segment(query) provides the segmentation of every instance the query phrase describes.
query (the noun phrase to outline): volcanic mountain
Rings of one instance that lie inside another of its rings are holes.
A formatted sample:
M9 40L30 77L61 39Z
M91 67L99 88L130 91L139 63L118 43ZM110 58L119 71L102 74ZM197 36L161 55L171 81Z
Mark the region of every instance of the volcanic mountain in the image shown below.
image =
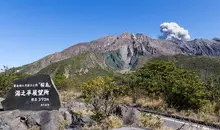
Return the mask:
M102 71L110 70L124 72L129 71L137 67L143 65L141 64L149 59L160 56L172 56L180 54L182 55L211 56L220 56L220 38L206 39L196 39L189 41L181 42L183 41L173 41L165 40L153 39L143 34L132 34L127 32L118 36L108 35L110 36L105 36L93 41L80 43L74 45L60 52L55 53L47 56L41 59L30 64L25 65L16 69L29 74L44 73L54 74L58 72L61 72L68 76L76 74L83 74L88 73L92 70L104 70Z

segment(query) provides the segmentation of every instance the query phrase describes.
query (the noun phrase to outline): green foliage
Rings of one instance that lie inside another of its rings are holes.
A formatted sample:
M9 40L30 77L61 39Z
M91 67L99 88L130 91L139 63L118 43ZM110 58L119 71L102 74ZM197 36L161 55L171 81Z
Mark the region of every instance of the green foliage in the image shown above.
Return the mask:
M8 67L4 66L2 70L1 70L2 72L0 74L0 96L6 96L7 91L12 87L12 85L13 81L17 79L23 78L28 75L24 74L25 73L17 73L13 70L9 70Z
M212 77L209 77L205 82L206 91L207 95L207 99L209 99L212 103L217 102L219 102L220 100L220 81L219 77L214 77L216 78Z
M140 83L137 83L140 88L146 90L147 94L154 98L156 98L161 96L165 99L169 106L172 106L179 109L197 109L199 108L204 104L206 100L204 99L205 95L205 88L200 79L194 72L188 71L183 69L176 66L174 62L153 61L155 62L150 62L146 64L134 74L138 77L142 79L137 81Z
M135 103L136 103L136 99L137 101L138 96L142 90L139 89L139 85L141 78L139 77L133 73L126 73L122 75L117 75L114 77L118 84L123 85L129 86L129 89L127 89L124 91L124 95L128 95L132 97L132 102Z
M108 68L105 68L103 56L101 54L91 53L85 53L78 56L74 56L68 59L63 60L58 62L53 63L46 67L41 70L38 74L48 74L52 76L53 77L57 74L65 74L69 77L73 78L77 76L88 75L88 76L96 74L102 74L109 73L110 70L106 69Z
M220 73L220 61L219 57L214 57L202 56L198 56L180 55L176 55L174 56L161 56L154 58L150 59L150 61L160 61L171 62L175 62L178 67L181 67L187 70L190 70L195 72L199 75L202 80L208 79L211 76L218 76Z
M93 106L93 112L94 112L96 116L94 117L99 120L100 120L109 116L114 110L117 104L118 97L121 95L122 91L126 89L126 87L125 86L117 85L115 81L110 77L98 77L94 79L85 83L82 85L83 93L87 102L92 104Z
M163 123L162 121L159 117L155 117L150 114L144 113L146 112L141 112L141 116L138 122L138 126L142 128L153 129L160 129L162 127Z
M58 74L54 76L56 77L53 78L53 80L56 85L57 89L61 90L65 90L67 87L66 81L67 83L66 78L65 76L61 74Z

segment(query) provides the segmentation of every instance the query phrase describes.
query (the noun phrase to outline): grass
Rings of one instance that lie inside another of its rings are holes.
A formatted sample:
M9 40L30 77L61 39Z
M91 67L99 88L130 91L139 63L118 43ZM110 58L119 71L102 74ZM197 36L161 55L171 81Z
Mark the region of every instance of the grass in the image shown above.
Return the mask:
M136 103L137 105L142 107L151 109L155 110L162 109L166 107L166 102L165 104L164 100L160 99L156 100L157 99L151 99L147 97L146 98L142 97L142 98L137 99Z
M27 130L40 130L40 126L34 125L36 126L33 126Z
M102 129L106 130L109 130L115 128L121 128L123 126L123 122L122 119L115 115L110 115L108 118L104 119L100 122L95 122L95 121L85 125L83 128L83 130L104 130Z
M138 122L138 126L142 128L152 129L152 130L156 129L160 129L162 127L163 123L161 119L159 118L161 117L155 116L150 115L152 114L141 113L141 117Z
M62 102L66 102L76 99L82 95L82 93L81 92L74 89L66 91L61 91L60 94L60 99Z
M201 109L196 111L190 110L184 110L178 111L175 109L171 107L168 107L168 106L162 98L158 99L152 99L148 97L140 96L141 97L137 99L136 104L137 105L144 108L153 110L158 111L169 114L174 115L185 117L198 120L220 124L220 112L215 110L217 104L214 104L208 103L201 108ZM119 103L128 105L132 104L132 98L129 96L124 96L120 98Z
M120 98L119 97L119 102L120 104L124 104L128 105L132 104L132 97L128 96L124 96Z

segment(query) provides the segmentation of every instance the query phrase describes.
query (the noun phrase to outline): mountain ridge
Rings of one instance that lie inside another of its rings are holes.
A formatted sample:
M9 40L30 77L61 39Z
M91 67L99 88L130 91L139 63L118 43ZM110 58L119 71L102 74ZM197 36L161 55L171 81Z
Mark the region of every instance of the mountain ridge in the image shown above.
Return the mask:
M164 55L175 55L179 54L190 55L197 55L216 56L220 56L220 38L214 38L210 40L206 39L196 39L189 41L182 42L180 41L174 41L154 39L140 33L133 34L126 32L116 36L112 35L108 35L89 42L81 42L63 50L64 51L54 53L44 57L30 64L25 65L21 67L19 67L19 71L22 71L29 74L35 74L44 68L52 64L63 60L68 59L74 56L78 56L85 53L91 53L93 52L98 53L102 53L105 61L107 59L107 64L111 62L111 64L107 65L111 68L116 68L111 66L112 62L115 62L115 59L118 59L118 61L121 65L117 68L122 71L127 71L131 70L141 57L149 58L152 57Z

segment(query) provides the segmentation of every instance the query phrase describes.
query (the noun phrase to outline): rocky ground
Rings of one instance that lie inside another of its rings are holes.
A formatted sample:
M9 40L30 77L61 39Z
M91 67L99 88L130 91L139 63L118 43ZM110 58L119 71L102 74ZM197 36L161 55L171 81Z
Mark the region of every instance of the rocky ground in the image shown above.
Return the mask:
M78 110L86 110L89 106L88 107L85 103L78 101L68 101L70 102L65 102L59 110L47 111L44 110L40 111L22 111L18 110L10 111L0 111L0 130L79 130L83 129L82 126L91 121L92 121L89 116L83 115L78 115L80 114L75 112ZM122 118L125 125L128 124L135 122L140 115L140 112L135 109L126 107L124 106L120 106L118 111ZM115 130L142 130L138 128L129 127L125 127L117 129L112 129Z

